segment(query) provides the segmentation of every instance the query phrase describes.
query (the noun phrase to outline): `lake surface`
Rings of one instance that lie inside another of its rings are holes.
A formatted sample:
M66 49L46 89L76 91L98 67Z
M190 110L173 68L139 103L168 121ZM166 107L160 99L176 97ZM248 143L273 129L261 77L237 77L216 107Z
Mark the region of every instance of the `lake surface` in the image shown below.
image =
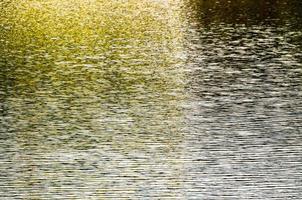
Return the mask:
M202 0L130 0L126 1L82 0L1 0L0 6L0 199L84 199L200 199L211 200L256 199L270 200L301 199L302 192L302 1L244 0L218 1Z

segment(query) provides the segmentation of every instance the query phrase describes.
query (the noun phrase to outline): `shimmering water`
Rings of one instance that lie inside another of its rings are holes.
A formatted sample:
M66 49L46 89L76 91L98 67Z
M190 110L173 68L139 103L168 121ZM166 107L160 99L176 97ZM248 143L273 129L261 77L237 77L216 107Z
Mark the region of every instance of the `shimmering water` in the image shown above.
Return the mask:
M300 1L248 0L244 1L152 0L105 1L101 0L1 0L0 6L0 199L216 199L301 199L302 193L302 29L302 6Z

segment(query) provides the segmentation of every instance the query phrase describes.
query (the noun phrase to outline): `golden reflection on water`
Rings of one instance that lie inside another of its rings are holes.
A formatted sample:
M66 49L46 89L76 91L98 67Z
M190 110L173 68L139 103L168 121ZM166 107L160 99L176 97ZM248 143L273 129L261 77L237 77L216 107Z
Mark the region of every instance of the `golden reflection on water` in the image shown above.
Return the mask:
M182 116L180 103L184 98L184 79L181 67L183 50L178 1L140 1L134 0L122 1L84 0L55 0L37 1L21 0L19 1L6 1L0 5L5 14L1 14L1 42L0 59L2 81L1 92L3 96L1 100L5 108L3 112L3 126L8 145L4 146L6 161L1 170L8 170L9 175L5 177L6 188L0 192L10 197L10 195L22 196L27 199L45 199L61 197L72 199L137 197L157 195L171 197L180 195L180 172L182 165L177 158L182 155L180 147L182 141L181 126ZM165 188L172 188L173 193Z

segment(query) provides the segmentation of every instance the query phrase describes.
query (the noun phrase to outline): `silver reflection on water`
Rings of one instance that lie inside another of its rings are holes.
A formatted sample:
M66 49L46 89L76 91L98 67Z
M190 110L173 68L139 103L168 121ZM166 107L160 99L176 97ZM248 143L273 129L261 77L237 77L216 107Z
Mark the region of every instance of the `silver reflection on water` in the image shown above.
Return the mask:
M302 107L302 54L301 3L297 1L252 1L142 0L115 1L93 0L12 0L3 0L0 5L0 199L223 199L299 199L302 195L302 145L301 141Z

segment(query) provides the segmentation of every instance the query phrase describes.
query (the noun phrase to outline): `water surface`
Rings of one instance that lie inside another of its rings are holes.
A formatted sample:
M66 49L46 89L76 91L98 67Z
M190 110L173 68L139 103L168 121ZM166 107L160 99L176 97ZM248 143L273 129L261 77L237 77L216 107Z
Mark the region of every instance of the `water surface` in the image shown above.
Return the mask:
M302 145L301 141L302 107L302 54L301 3L297 1L238 1L152 0L136 1L70 0L23 1L13 0L0 3L0 151L0 198L5 199L216 199L299 199L302 195Z

